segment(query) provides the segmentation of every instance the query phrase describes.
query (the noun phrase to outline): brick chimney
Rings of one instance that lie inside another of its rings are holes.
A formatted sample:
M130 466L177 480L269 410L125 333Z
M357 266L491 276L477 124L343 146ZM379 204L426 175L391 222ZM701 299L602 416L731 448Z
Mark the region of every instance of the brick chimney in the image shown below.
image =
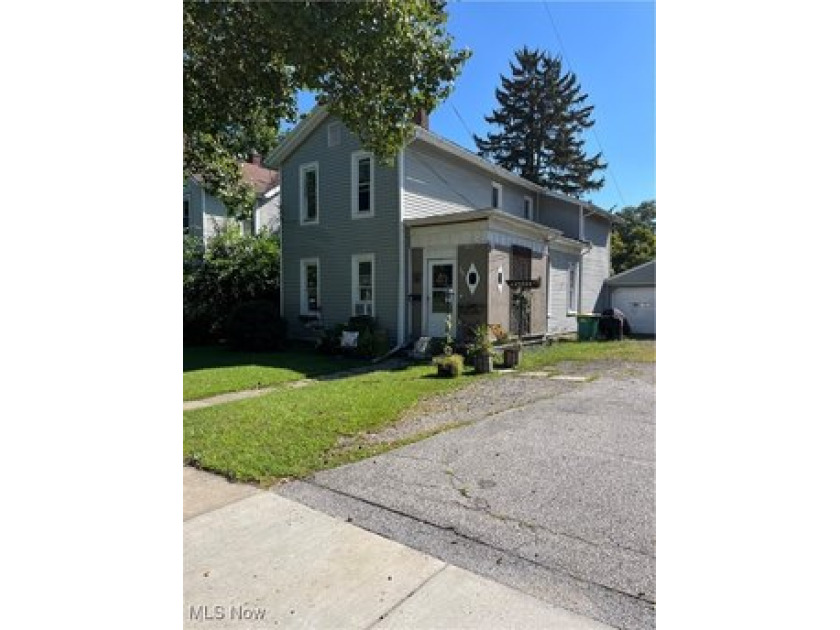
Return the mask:
M415 114L413 118L413 122L421 127L426 130L429 130L429 117L427 111L424 109L419 109Z
M252 152L250 162L255 165L260 166L261 166L261 156L260 154L256 152Z

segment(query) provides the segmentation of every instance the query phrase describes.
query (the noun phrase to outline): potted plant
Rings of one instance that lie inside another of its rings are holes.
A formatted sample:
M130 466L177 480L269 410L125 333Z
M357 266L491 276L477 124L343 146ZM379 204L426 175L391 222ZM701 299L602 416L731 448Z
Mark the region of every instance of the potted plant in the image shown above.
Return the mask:
M474 336L469 348L469 353L473 358L476 372L481 373L487 373L492 372L493 364L495 353L493 342L490 335L490 328L485 323L473 329Z
M437 367L438 376L453 377L457 377L462 374L464 362L463 357L459 354L454 353L453 349L452 326L451 315L447 317L445 326L446 334L446 338L443 350L443 355L436 356L433 361Z
M522 347L521 341L517 340L507 345L503 350L503 360L505 368L514 368L519 364Z
M498 324L491 324L490 330L495 338L498 346L503 352L503 366L506 368L515 368L519 363L522 346L520 340L511 341L509 334Z

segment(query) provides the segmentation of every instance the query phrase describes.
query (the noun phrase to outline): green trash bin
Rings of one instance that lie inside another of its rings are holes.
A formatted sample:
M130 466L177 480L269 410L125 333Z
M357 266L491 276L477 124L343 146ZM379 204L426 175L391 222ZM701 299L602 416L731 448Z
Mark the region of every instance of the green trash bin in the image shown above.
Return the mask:
M578 341L589 341L596 340L598 336L598 332L600 315L594 314L582 314L577 315L578 337Z

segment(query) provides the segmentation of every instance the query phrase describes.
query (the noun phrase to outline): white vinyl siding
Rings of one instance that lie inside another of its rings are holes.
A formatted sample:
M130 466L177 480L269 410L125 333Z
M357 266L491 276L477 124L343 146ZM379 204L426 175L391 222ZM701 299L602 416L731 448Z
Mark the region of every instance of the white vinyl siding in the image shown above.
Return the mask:
M356 316L366 315L375 316L375 254L362 254L352 256L352 310L351 315Z
M351 157L352 167L352 194L351 205L353 218L374 217L374 164L373 155L368 152L354 152Z
M319 174L318 163L310 163L300 166L300 224L319 224Z
M498 182L492 175L464 161L418 142L413 142L407 146L404 152L405 171L403 197L403 219L410 219L444 215L459 212L487 209L492 202L492 182L500 183L503 187L499 201L501 210L515 216L523 216L523 196L528 195L536 198L533 192L509 182ZM532 221L536 213L536 204L532 208Z
M320 262L318 258L309 258L300 260L300 285L301 289L300 306L300 311L301 315L315 315L319 313L321 305L321 283Z

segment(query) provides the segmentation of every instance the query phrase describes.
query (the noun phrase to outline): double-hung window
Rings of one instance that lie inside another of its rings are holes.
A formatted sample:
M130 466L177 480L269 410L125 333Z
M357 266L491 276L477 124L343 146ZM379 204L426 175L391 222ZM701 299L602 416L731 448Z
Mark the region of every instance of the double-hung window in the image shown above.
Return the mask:
M300 167L300 224L317 224L319 221L319 186L318 163L308 163Z
M579 263L569 263L568 276L568 281L567 312L577 313L578 309L578 293L577 289L578 285L578 281Z
M374 284L375 258L373 254L361 254L352 256L352 315L357 316L365 315L374 316Z
M301 297L300 309L301 315L315 315L319 313L321 305L320 296L320 266L318 258L307 258L300 261L300 275Z
M531 197L524 197L523 214L524 218L528 220L532 220L532 211L533 201Z
M183 199L183 231L185 235L189 232L190 224L190 199L187 195Z
M491 200L491 208L501 208L502 202L502 186L495 182L492 183Z
M352 196L351 205L353 218L369 217L374 215L374 167L372 154L367 152L353 152L352 157Z

